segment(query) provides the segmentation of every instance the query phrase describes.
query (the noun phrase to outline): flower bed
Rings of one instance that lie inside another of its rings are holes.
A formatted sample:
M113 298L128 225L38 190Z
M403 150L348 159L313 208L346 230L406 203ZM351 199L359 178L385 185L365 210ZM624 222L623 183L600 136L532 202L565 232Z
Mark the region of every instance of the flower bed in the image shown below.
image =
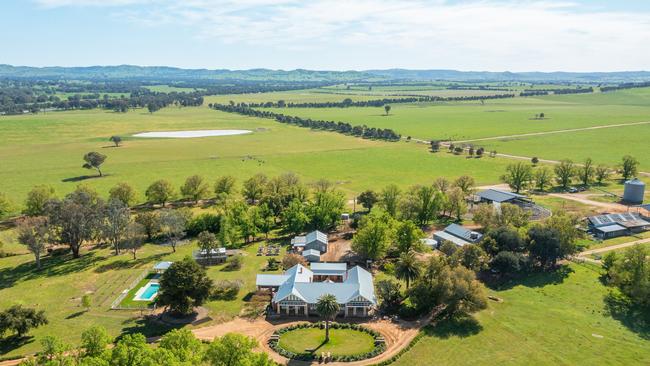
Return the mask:
M330 323L330 330L346 330L360 332L364 333L373 338L372 350L365 352L353 354L336 354L336 351L332 351L331 357L329 357L329 361L349 362L362 360L372 358L380 354L386 350L386 346L380 333L366 327L357 324L343 323ZM314 329L322 330L324 336L325 322L318 323L302 323L279 329L268 341L269 346L279 354L290 359L310 361L313 360L321 359L321 353L318 349L311 351L297 352L282 348L280 340L283 335L293 331L313 328Z

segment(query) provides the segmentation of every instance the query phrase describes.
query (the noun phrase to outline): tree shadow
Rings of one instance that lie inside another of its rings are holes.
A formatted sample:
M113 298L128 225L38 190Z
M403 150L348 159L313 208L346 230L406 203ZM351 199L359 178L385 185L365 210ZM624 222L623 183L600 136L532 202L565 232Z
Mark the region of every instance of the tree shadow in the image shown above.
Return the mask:
M142 258L139 258L135 260L131 259L121 259L108 263L98 266L95 268L94 272L98 273L102 273L113 270L132 268L145 264L159 260L163 257L167 255L166 253L160 253L154 255Z
M94 265L98 262L107 259L102 256L97 256L95 252L90 252L83 255L79 258L73 258L71 254L42 258L42 268L37 271L35 263L31 261L23 263L15 267L9 267L0 269L0 289L10 288L19 281L26 281L41 278L68 275L68 274L80 272Z
M520 274L516 276L500 277L490 276L481 278L487 287L493 290L498 291L507 290L521 285L522 286L533 288L542 287L549 285L557 285L563 283L566 278L575 271L568 265L561 265L552 271L548 271L536 270Z
M626 327L630 330L639 335L642 339L650 340L650 309L642 307L633 303L630 299L623 295L610 292L604 299L606 313Z
M94 175L83 175L75 177L65 178L61 180L61 181L65 183L70 182L78 182L90 179L100 178L105 177L110 175L106 174L102 175L104 176Z
M7 353L12 351L23 346L34 342L34 336L26 336L20 337L16 335L12 335L12 336L4 338L0 338L0 355L6 355Z
M65 317L67 318L64 319L73 319L78 317L86 313L86 310L82 310L84 311L79 311L71 314Z
M483 330L482 325L473 317L469 315L461 315L459 316L454 316L443 318L438 321L433 325L428 326L424 328L425 334L439 338L446 339L454 336L463 338L477 334Z
M160 336L174 329L180 328L184 326L183 324L175 325L175 326L151 320L147 317L139 318L133 324L122 329L122 334L116 338L119 339L125 335L138 333L142 334L147 338ZM129 323L132 319L126 319L125 323Z

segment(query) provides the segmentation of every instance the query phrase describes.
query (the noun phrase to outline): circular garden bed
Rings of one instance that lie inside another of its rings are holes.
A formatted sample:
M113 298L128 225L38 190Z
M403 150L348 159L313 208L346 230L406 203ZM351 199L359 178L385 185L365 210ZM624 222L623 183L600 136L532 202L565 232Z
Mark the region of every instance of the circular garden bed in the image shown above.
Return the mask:
M269 346L281 355L289 359L304 360L316 360L321 359L323 355L329 355L329 361L357 361L375 357L385 351L386 346L380 333L357 324L341 323L330 323L330 340L325 344L325 323L320 323L303 323L279 329L269 340Z

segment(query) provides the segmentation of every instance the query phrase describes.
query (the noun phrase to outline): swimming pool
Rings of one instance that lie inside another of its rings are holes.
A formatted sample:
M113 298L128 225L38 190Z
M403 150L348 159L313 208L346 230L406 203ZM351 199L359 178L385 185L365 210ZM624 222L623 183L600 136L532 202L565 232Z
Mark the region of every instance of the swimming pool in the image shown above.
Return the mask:
M132 300L137 301L150 301L154 299L158 292L160 287L159 283L155 282L148 282L147 284L139 289Z

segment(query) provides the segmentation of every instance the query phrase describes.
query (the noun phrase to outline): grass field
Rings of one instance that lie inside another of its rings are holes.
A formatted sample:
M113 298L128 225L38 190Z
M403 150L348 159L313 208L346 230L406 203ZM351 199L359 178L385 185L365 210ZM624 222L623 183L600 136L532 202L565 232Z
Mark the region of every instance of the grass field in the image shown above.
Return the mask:
M326 354L330 353L333 355L352 355L363 354L372 351L374 347L374 340L372 336L364 332L348 329L330 329L330 341L327 343L323 343L325 339L325 330L314 328L305 328L290 331L281 335L279 345L285 349L295 353L302 353L309 349L310 350L317 349L315 353L319 355L323 352Z
M116 336L124 332L142 332L148 335L157 334L161 329L151 324L147 325L141 320L139 311L119 310L109 310L111 303L144 271L152 268L155 263L162 260L177 261L197 249L195 242L179 246L176 253L172 253L170 247L151 244L146 245L139 251L137 260L133 260L131 254L127 253L115 256L110 248L97 248L91 251L84 251L80 259L72 259L68 256L44 258L42 271L36 271L33 256L26 251L25 247L15 243L12 231L2 231L0 235L5 251L17 255L0 259L0 309L17 303L45 310L50 323L31 332L34 337L25 344L17 346L6 341L0 345L0 355L18 355L36 351L41 347L36 340L47 334L60 336L64 341L75 344L79 342L80 332L69 332L70 329L82 330L94 325L101 325L107 328L111 335ZM210 310L210 316L217 321L224 321L240 314L248 294L255 290L255 275L263 271L269 256L255 256L258 243L244 248L241 270L227 271L224 264L207 268L209 277L216 281L225 280L242 280L242 286L236 298L230 301L222 300L209 301L204 306ZM134 306L142 304L132 300L134 293L150 279L144 278L126 297L122 304ZM80 306L82 295L90 295L92 305L88 312Z
M446 365L597 365L642 365L650 363L649 329L637 334L623 324L627 319L618 320L607 314L604 298L608 290L598 281L599 273L591 267L570 265L571 272L564 279L553 274L540 274L520 282L513 282L506 289L490 292L504 301L499 303L490 302L489 308L476 315L476 321L447 322L427 331L427 335L399 360L395 365L429 365L433 362Z
M138 110L123 114L98 110L48 113L34 116L29 115L0 117L3 138L0 142L0 154L3 158L0 179L3 183L1 189L19 206L32 186L39 184L50 184L60 195L69 192L81 183L96 187L100 193L106 194L111 186L122 181L130 182L140 193L139 198L144 201L143 193L151 182L162 177L170 180L178 187L188 175L201 174L211 181L224 174L233 174L241 181L258 172L274 175L289 171L297 172L307 183L323 178L337 182L340 188L350 194L370 188L380 188L392 182L404 187L412 184L432 182L438 176L454 177L471 173L479 183L494 183L509 161L501 159L467 159L444 153L432 154L427 152L426 145L402 142L392 143L366 140L329 132L322 132L285 125L266 119L251 118L211 110L205 107L167 108L153 114ZM247 135L194 139L140 139L128 137L135 133L146 131L220 128L249 129L255 132ZM103 168L104 178L93 178L97 173L82 168L82 156L89 151L98 151L108 156ZM123 147L113 148L107 138L114 134L124 136Z
M295 108L273 109L280 113L308 118L349 122L353 124L365 124L372 127L391 128L403 135L426 139L446 139L461 140L550 131L613 124L646 121L650 120L650 106L620 105L575 104L538 98L514 98L516 99L489 100L483 105L479 102L423 104L394 104L389 115L385 116L383 108L362 107L352 108ZM544 112L547 119L541 120L534 119L535 114Z

